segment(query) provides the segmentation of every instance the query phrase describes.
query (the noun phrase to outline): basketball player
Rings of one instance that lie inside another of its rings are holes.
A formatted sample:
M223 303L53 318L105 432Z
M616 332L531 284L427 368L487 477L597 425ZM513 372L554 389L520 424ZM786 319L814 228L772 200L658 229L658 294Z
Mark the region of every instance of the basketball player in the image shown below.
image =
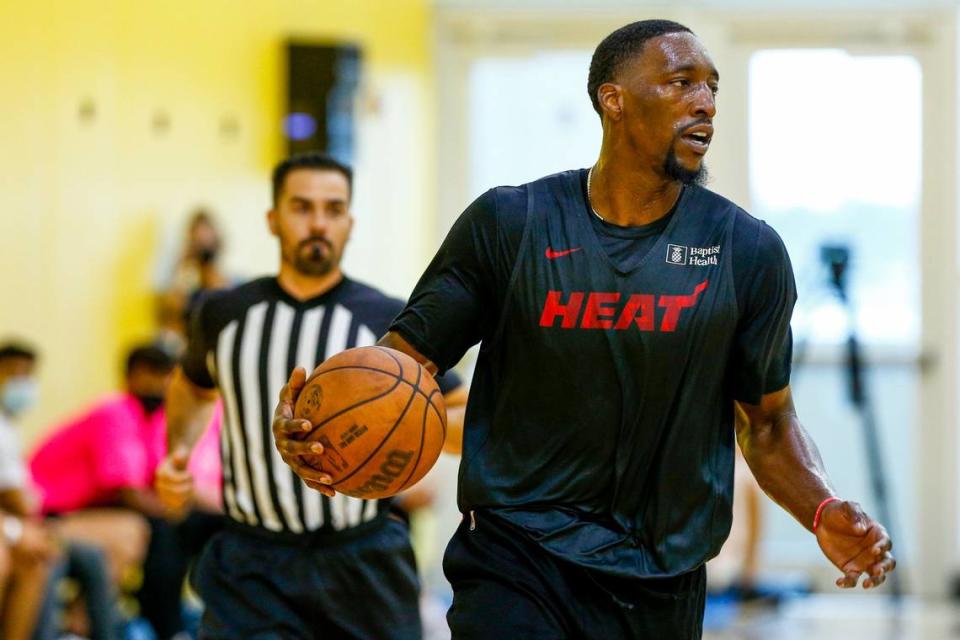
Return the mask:
M192 447L205 427L218 392L224 398L225 418L222 437L224 500L229 526L209 542L191 579L205 604L201 633L203 638L419 638L418 581L406 525L389 515L389 500L359 500L339 494L329 499L305 487L283 462L270 437L271 409L291 368L311 369L328 357L350 347L373 344L404 304L343 275L339 266L353 223L350 207L352 171L325 155L313 153L293 157L276 166L273 176L273 206L267 215L270 232L279 239L281 260L279 276L258 279L234 289L210 294L193 318L187 351L168 393L169 454L157 473L157 490L169 508L180 511L191 497L192 479L184 468ZM456 412L458 380L438 380Z
M592 168L561 173L518 187L500 187L483 194L458 220L382 344L404 351L442 372L476 342L482 343L464 433L458 502L466 517L447 549L444 568L456 594L448 618L454 638L700 638L704 605L704 563L718 552L730 528L734 449L734 411L743 413L736 435L751 469L766 492L812 532L827 558L840 569L839 587L878 587L895 565L887 532L853 503L835 497L816 448L796 417L789 384L794 281L786 250L771 228L702 186L704 157L712 139L719 74L700 41L680 23L657 20L632 23L612 33L595 49L587 88L604 130L600 157ZM302 380L297 375L281 399L274 428L280 447L299 425L289 409ZM329 479L294 461L295 470L314 485Z

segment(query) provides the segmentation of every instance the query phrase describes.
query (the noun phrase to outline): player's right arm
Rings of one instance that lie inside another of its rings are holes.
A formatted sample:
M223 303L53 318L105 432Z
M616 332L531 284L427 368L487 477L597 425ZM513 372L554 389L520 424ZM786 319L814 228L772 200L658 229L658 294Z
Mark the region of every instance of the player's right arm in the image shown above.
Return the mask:
M489 190L467 208L450 231L430 265L419 281L407 305L377 344L404 352L418 361L432 374L446 370L460 360L467 349L489 336L499 314L499 304L516 257L526 213L526 194L517 188L505 193L509 203L502 208L496 190ZM276 446L284 460L309 486L327 495L334 495L329 475L303 463L300 455L318 452L299 440L300 434L313 428L308 421L293 419L293 409L307 373L299 369L294 371L284 388L274 416L273 429Z
M749 272L749 280L740 284L742 311L732 351L732 383L736 412L736 436L745 460L763 491L814 534L824 554L844 574L836 581L840 588L855 588L862 574L868 574L863 588L878 587L897 564L890 551L892 544L886 530L855 503L841 500L834 493L817 447L799 420L789 385L792 349L790 322L796 298L796 286L786 249L776 233L759 222L756 244L756 257Z
M337 492L329 485L333 482L331 476L323 471L305 463L302 456L308 454L319 454L323 452L323 446L318 442L302 441L302 435L311 431L314 427L308 420L294 418L294 407L306 380L306 371L298 366L291 374L287 382L282 388L278 404L275 411L272 426L276 446L282 458L303 481L309 487L331 497ZM421 354L400 335L391 331L378 341L378 345L402 351L415 359L433 375L437 373L437 366ZM459 453L459 440L462 440L462 416L460 422L460 432L454 438L457 442L457 453Z

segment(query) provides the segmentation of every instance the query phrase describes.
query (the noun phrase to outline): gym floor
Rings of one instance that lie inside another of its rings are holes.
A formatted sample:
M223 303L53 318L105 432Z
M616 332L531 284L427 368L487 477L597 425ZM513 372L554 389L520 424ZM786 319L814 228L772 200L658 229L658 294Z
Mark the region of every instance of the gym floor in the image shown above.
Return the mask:
M775 608L763 607L744 607L726 612L709 609L704 640L945 640L960 638L960 606L956 603L923 601L907 597L897 606L888 598L881 596L844 594L840 595L813 595L785 601Z

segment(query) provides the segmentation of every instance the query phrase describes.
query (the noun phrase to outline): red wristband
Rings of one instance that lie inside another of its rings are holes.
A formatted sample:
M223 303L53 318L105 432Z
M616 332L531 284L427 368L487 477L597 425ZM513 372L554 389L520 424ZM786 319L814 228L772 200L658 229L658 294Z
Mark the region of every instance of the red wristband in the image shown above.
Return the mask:
M813 521L813 531L815 532L820 522L823 510L828 504L832 502L841 500L839 497L833 496L825 499L820 503L816 510L815 515Z

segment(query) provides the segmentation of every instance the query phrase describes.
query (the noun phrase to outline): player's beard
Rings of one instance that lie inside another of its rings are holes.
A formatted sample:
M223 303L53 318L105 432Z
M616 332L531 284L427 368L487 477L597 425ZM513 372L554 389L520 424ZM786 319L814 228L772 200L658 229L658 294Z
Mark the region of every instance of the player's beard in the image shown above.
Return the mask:
M304 275L313 276L320 276L328 274L337 263L337 254L334 246L327 238L317 237L311 237L299 242L294 252L292 263L295 270ZM327 251L323 252L317 244L319 242L326 246Z
M664 170L666 175L670 178L678 181L685 185L691 185L704 186L707 182L709 178L708 171L705 164L701 162L696 170L690 170L680 164L674 147L671 147L664 162Z

